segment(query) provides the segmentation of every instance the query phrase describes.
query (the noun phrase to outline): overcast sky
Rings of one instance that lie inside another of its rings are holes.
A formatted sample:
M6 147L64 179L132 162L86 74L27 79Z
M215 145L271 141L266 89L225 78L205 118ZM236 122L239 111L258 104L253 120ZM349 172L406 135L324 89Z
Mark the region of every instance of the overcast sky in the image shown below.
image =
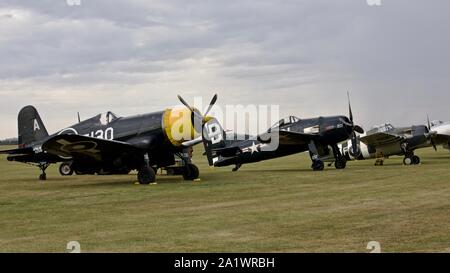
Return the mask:
M450 121L450 0L382 0L382 6L369 6L365 0L296 0L289 1L263 0L213 1L163 0L159 1L139 0L124 1L102 0L81 0L81 6L68 6L65 0L16 1L0 0L0 139L17 135L17 113L25 105L32 104L37 107L49 131L53 132L76 122L76 112L80 111L83 118L108 110L124 115L156 111L177 104L176 94L181 94L191 102L194 96L203 96L207 101L215 91L219 94L219 104L279 104L282 115L292 114L301 117L337 114L347 114L346 91L350 90L356 121L366 128L385 122L401 125L425 123L427 112L432 118Z

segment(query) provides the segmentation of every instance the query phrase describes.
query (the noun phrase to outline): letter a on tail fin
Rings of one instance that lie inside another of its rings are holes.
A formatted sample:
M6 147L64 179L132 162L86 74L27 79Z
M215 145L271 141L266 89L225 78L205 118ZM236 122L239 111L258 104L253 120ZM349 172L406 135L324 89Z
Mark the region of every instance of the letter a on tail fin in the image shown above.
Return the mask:
M31 106L26 106L19 112L18 119L19 144L22 148L31 144L31 143L43 140L49 136L47 131L35 107Z

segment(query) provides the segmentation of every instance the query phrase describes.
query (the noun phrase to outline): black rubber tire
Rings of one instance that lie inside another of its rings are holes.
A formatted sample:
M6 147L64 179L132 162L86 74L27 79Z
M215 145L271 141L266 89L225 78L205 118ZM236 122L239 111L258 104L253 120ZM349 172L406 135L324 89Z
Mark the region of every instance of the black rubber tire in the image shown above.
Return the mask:
M345 158L342 158L335 161L335 168L338 169L345 169L346 167L347 162Z
M411 164L417 165L421 163L421 161L420 157L416 156L414 156L412 157L412 161L413 163Z
M40 173L39 180L44 181L47 179L46 176L46 174L41 174Z
M63 164L62 162L59 168L59 171L62 176L69 176L73 175L74 171L72 168L70 163L64 162Z
M137 176L138 178L138 182L142 185L147 185L156 181L156 175L152 167L144 166L139 171Z
M200 173L198 168L196 165L192 164L187 164L185 168L184 169L183 176L184 180L189 181L189 180L191 181L199 178Z
M316 161L314 161L312 165L312 167L313 171L323 171L325 167L324 163L322 161L318 160Z

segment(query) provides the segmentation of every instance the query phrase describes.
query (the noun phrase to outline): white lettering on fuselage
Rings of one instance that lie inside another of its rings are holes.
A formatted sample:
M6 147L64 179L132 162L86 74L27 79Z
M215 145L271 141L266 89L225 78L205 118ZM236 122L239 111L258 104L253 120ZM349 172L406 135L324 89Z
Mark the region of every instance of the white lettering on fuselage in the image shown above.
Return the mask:
M83 135L86 136L94 138L109 140L113 140L114 138L114 129L113 127L109 127L104 130L100 129L95 131L91 131L90 133L86 134Z
M210 138L212 144L216 144L221 142L222 140L223 142L223 132L221 129L220 125L216 122L210 124L205 128L207 128L207 132L208 138Z

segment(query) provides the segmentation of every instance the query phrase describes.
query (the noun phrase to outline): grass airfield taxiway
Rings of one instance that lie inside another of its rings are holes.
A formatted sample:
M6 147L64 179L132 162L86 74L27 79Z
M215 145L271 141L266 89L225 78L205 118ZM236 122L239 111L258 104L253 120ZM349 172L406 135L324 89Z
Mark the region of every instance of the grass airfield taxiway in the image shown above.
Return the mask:
M5 156L0 156L0 252L67 252L66 248L68 241L79 241L82 252L370 252L366 248L369 241L379 241L382 252L450 252L450 152L442 149L435 153L431 148L417 151L423 162L417 166L402 166L402 157L394 157L386 161L384 167L374 167L374 160L349 162L346 170L327 168L322 172L312 172L307 153L244 166L236 173L231 173L231 168L210 168L202 154L202 148L198 146L193 160L201 170L201 182L184 182L181 177L158 176L156 185L135 185L136 175L60 177L56 164L48 169L48 181L38 182L38 168L18 163L7 162Z

